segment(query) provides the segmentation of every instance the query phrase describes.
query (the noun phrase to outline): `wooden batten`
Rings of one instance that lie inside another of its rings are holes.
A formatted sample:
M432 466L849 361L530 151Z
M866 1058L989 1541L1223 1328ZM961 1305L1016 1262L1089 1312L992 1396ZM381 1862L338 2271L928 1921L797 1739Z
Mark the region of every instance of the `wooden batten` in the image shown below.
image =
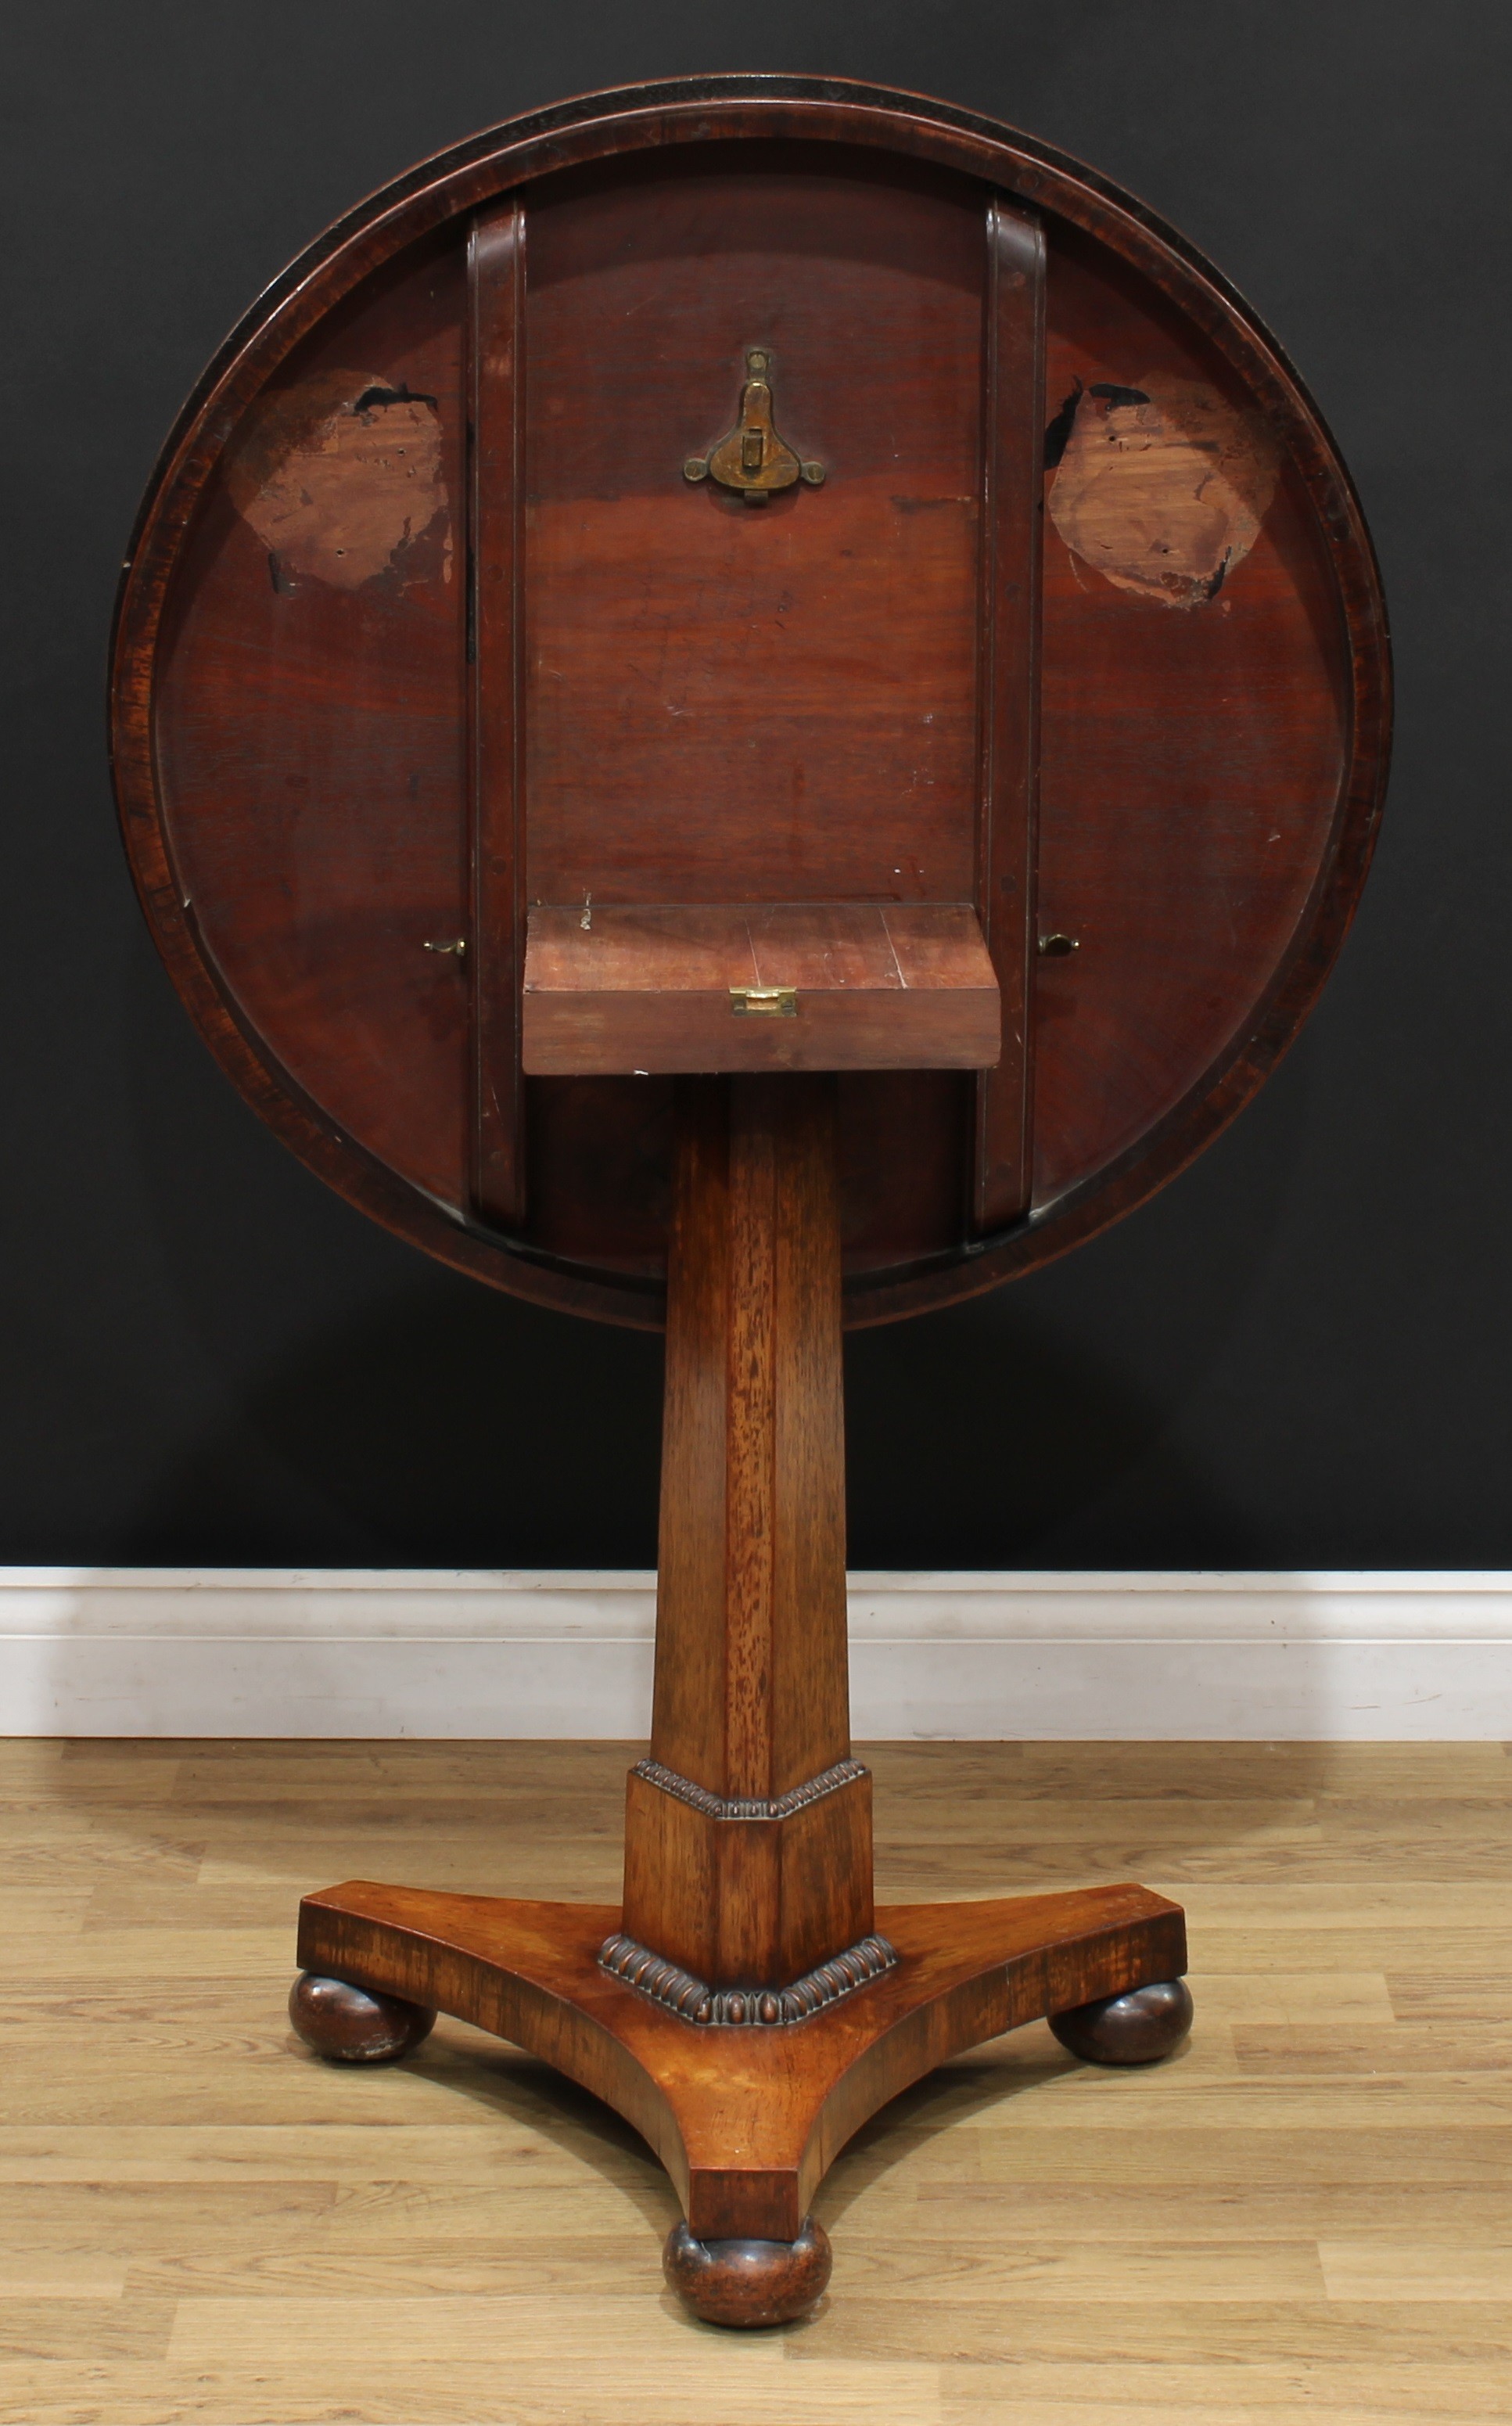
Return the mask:
M471 1193L475 1211L507 1230L523 1227L525 1208L523 1085L521 1059L520 999L524 946L524 885L522 683L523 314L525 268L525 214L523 201L513 197L475 219L468 246L469 766L472 916L469 946L473 1054Z
M1036 871L1045 339L1045 239L1038 220L994 193L988 201L982 445L983 514L980 643L981 784L978 838L978 898L982 923L1002 996L1002 1052L978 1079L971 1218L978 1234L1001 1229L1028 1212L1032 1181L1032 986L1036 942Z
M523 1067L532 1074L560 1076L732 1072L983 1068L998 1054L1001 1025L998 984L973 911L966 904L815 903L626 907L536 906L528 916L523 1029Z

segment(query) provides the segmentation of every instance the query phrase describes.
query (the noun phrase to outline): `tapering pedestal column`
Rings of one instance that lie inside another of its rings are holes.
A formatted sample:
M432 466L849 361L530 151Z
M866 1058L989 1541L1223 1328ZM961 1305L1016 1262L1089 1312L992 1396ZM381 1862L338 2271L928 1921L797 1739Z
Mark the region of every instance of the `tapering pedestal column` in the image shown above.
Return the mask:
M628 1779L623 1937L715 1991L780 1993L870 1939L873 1925L870 1776L850 1758L844 1565L844 1496L840 1249L834 1175L832 1079L787 1076L683 1081L669 1275L655 1679L651 1755ZM879 1960L871 1949L856 1961L869 1977Z

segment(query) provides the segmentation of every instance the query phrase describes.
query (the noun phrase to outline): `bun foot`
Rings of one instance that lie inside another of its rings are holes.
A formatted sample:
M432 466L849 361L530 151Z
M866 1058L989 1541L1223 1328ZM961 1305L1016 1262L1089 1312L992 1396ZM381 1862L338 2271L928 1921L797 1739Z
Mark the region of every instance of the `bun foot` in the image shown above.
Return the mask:
M831 2245L824 2229L810 2216L796 2240L791 2242L751 2239L700 2240L692 2236L685 2222L680 2222L668 2237L664 2253L664 2271L668 2284L696 2316L713 2323L740 2328L773 2325L802 2318L815 2305L828 2283L832 2263Z
M394 1997L368 1992L340 1980L305 1971L296 1981L289 1996L289 2017L298 2036L320 2056L341 2062L373 2063L394 2061L418 2048L433 2027L435 2013Z
M1058 2041L1071 2053L1084 2061L1108 2065L1143 2064L1164 2058L1188 2034L1193 2019L1193 1999L1184 1981L1179 1979L1147 1985L1049 2016L1050 2028Z

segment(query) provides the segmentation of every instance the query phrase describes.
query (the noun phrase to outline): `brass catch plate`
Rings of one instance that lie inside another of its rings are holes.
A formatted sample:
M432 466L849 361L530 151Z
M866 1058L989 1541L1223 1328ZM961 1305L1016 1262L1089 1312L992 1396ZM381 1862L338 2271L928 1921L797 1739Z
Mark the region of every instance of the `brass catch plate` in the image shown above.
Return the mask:
M732 1015L776 1018L796 1018L797 1014L796 988L793 987L741 986L730 988L731 1009Z
M747 380L742 386L736 426L704 457L689 457L684 464L684 478L696 482L708 478L741 494L748 505L762 506L769 495L801 481L812 486L823 485L826 475L822 462L803 460L778 434L773 422L772 355L766 348L746 348Z

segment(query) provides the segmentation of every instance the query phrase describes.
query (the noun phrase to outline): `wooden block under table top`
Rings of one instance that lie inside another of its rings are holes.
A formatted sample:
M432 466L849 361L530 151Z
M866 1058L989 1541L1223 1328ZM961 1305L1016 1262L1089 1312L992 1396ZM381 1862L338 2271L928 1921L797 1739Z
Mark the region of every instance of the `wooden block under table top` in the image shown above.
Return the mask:
M536 905L529 914L523 993L523 1059L526 1073L543 1076L991 1067L1002 1049L1000 991L973 909L962 903L811 903L734 905Z

